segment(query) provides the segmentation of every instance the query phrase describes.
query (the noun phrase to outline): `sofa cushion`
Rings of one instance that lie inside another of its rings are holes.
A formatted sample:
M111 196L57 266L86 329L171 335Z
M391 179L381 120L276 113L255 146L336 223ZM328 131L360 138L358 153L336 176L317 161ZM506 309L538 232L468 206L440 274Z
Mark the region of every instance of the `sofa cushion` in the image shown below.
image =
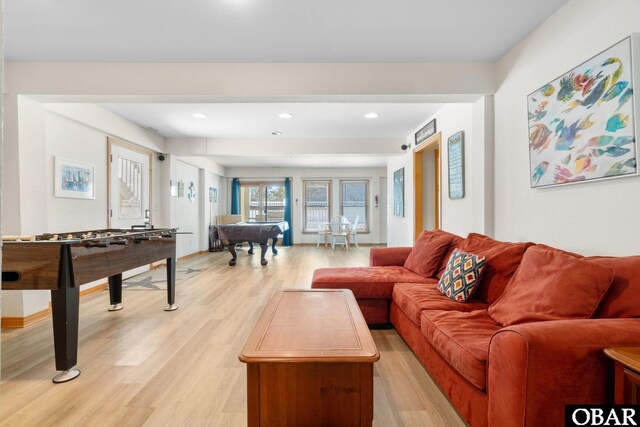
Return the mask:
M486 257L461 251L456 248L448 261L447 267L439 280L437 290L452 300L463 303L470 299L480 283L486 264Z
M404 264L404 268L426 277L435 277L438 272L442 258L447 251L452 241L452 236L445 234L441 234L424 230L416 241L411 251Z
M438 271L435 277L440 278L446 268L447 263L451 255L455 249L460 249L465 240L463 237L445 231L443 230L437 229L432 232L437 234L449 236L452 239L449 247L442 257Z
M460 247L463 251L485 256L487 263L482 282L476 292L475 298L490 304L496 300L503 293L506 286L512 276L518 267L521 261L528 244L526 243L514 243L497 241L481 234L471 233Z
M352 290L356 298L378 298L391 299L392 291L394 284L398 282L425 283L436 283L435 279L426 278L399 266L385 266L381 267L363 267L341 268L322 268L315 270L312 282L312 288L326 288L339 289L346 288Z
M640 256L631 256L627 257L589 257L587 259L609 268L613 269L614 277L610 287L596 313L595 317L606 318L640 317Z
M597 263L549 248L533 246L526 251L521 264L501 297L489 307L488 312L497 322L505 326L538 321L591 318L608 289L613 278L612 270Z
M392 298L395 303L414 324L419 327L421 314L423 310L447 310L470 311L479 310L488 308L488 304L473 299L466 303L459 303L452 300L439 292L436 287L429 284L401 283L397 283L393 289Z
M429 310L423 310L421 317L421 329L422 333L442 358L446 360L456 371L473 385L483 391L486 387L486 374L490 340L493 334L501 328L488 314L486 310L478 310L469 312Z

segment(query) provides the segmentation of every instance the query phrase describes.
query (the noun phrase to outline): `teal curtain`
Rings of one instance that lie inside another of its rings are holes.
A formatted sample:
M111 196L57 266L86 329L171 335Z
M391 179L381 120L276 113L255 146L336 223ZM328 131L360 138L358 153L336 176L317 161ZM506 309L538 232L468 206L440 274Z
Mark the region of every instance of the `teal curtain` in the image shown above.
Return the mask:
M232 181L231 204L231 209L230 214L240 214L241 200L240 182L239 178L233 178Z
M285 178L285 205L284 220L289 223L289 229L283 235L282 246L293 246L292 235L292 230L293 226L292 221L292 210L291 181L289 178Z

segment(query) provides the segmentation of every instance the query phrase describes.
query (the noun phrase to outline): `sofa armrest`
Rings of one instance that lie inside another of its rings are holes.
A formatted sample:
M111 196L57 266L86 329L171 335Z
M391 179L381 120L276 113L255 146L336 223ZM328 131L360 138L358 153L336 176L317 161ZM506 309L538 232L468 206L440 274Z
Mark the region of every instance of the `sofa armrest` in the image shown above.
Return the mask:
M611 403L613 396L613 362L606 357L602 350L607 347L640 345L640 318L623 319L587 319L537 322L507 327L495 333L490 341L487 384L488 396L488 425L531 426L563 425L565 404Z
M376 266L403 266L413 247L391 247L389 248L372 248L370 251L370 259L369 266L373 267Z

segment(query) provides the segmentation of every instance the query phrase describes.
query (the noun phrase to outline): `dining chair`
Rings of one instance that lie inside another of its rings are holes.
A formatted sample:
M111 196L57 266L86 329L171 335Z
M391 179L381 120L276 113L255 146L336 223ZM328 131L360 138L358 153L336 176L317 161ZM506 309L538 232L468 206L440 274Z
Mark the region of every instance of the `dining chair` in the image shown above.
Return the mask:
M331 239L332 249L335 249L335 244L340 244L344 246L348 251L349 247L349 222L347 218L343 216L338 216L333 218L330 224L331 232ZM342 240L342 243L337 241Z
M331 230L330 223L327 222L322 225L318 233L318 239L316 248L318 248L319 247L321 242L323 242L325 248L327 247L329 238L331 235Z
M357 240L358 229L359 215L356 215L353 222L349 226L349 243L351 244L355 244L356 247L359 248Z

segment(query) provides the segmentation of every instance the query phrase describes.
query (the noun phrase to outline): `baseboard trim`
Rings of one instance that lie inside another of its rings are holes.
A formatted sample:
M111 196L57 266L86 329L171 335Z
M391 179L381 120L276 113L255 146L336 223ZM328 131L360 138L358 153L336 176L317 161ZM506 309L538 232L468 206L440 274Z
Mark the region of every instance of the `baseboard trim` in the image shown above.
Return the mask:
M87 296L106 290L108 287L108 283L102 283L100 284L95 286L88 289L82 290L80 292L80 296L81 298Z
M31 314L24 317L1 317L1 329L15 329L24 328L42 320L51 317L52 312L51 307L51 303L49 303L49 307L43 310ZM86 290L81 290L79 294L81 298L106 290L108 287L108 283L102 283Z
M51 316L51 307L46 309L42 310L24 317L2 317L1 322L1 327L4 329L12 329L23 328L42 320Z
M178 258L178 261L180 261L196 256L209 253L209 251L198 251Z

